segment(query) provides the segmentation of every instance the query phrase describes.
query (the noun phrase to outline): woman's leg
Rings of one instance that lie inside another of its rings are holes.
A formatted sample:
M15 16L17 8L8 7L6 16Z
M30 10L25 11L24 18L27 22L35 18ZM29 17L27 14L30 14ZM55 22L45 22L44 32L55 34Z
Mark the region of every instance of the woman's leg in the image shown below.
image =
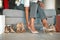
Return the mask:
M38 7L37 3L33 3L33 1L30 5L30 26L32 33L38 33L36 29L35 28L34 24L36 16L37 11L37 7Z
M30 23L31 21L30 27L31 25L31 30L34 31L36 31L34 24L35 19L33 18L31 18L31 19Z
M46 19L42 19L42 23L44 27L48 28L48 24Z
M39 4L38 5L38 12L40 15L41 20L44 27L48 28L48 24L46 18L46 16L43 9L41 8Z

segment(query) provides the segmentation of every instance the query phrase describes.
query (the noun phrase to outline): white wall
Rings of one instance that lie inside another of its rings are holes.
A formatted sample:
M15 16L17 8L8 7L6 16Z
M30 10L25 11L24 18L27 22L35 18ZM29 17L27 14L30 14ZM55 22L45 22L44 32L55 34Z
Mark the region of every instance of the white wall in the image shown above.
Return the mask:
M46 9L55 9L55 0L44 0L45 8Z
M4 33L5 25L5 15L0 15L0 34Z

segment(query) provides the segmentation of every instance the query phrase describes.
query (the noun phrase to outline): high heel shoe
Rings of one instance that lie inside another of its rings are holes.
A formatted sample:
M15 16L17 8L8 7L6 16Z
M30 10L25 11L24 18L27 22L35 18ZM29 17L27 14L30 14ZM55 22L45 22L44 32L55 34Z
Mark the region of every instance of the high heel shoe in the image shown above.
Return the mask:
M40 33L37 31L30 31L34 34Z
M9 28L6 24L5 29L5 33L9 33Z
M43 27L43 32L46 33L44 32L49 32L53 30L54 29L48 29L50 28Z
M32 30L29 26L28 28L33 34L40 33L37 31L32 31Z

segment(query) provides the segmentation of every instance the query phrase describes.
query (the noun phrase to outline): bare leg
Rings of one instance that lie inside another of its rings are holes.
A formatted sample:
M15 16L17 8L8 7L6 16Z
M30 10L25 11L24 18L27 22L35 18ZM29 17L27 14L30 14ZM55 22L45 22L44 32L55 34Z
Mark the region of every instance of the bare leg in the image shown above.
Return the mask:
M49 28L49 27L46 19L43 19L42 22L44 27L43 28L44 30L42 31L47 32L54 30Z
M25 14L26 18L26 24L28 28L29 25L28 19L29 11L29 7L25 7L25 12L26 16Z
M31 18L30 25L30 31L33 33L37 33L39 32L35 29L34 24L35 19L33 18Z
M46 19L43 19L42 22L44 27L48 28L48 24Z
M34 28L34 23L35 19L33 18L31 18L31 29L32 31L36 31L35 26Z

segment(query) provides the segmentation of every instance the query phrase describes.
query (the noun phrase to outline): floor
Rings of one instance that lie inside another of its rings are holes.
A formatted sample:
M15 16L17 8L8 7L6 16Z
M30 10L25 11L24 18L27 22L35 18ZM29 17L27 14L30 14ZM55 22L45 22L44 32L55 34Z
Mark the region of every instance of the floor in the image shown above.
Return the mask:
M55 32L45 33L42 31L42 27L37 26L36 29L40 32L37 34L33 34L27 29L26 28L26 32L22 33L4 33L0 35L0 40L60 40L60 33L59 32Z
M60 33L55 33L57 32L51 33L44 33L40 31L38 34L32 34L31 32L19 33L4 33L0 35L0 40L60 40Z

